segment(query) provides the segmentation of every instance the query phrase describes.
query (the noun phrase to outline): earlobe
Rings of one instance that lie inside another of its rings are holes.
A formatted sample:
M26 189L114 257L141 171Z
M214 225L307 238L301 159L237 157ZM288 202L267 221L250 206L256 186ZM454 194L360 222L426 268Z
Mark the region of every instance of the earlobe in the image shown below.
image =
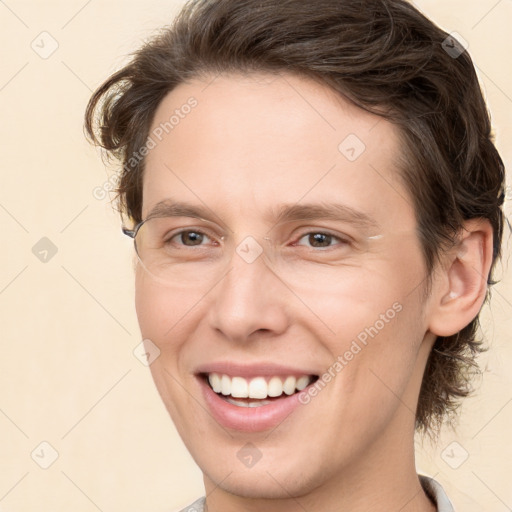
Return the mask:
M429 330L438 336L450 336L458 332L466 326L478 315L487 294L487 281L492 263L493 249L493 231L489 221L485 219L471 219L465 223L459 235L458 243L446 253L445 266L439 272L437 282L433 289L433 307L429 326Z

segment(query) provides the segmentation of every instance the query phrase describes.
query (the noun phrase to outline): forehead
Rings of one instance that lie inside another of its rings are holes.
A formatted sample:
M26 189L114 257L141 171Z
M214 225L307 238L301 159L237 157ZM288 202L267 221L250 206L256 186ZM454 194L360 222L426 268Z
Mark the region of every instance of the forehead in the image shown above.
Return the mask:
M143 188L143 216L158 202L169 197L224 210L231 209L241 215L267 211L280 204L297 202L303 200L341 203L377 216L384 214L391 220L413 215L407 195L399 178L396 161L401 152L397 129L386 120L356 107L326 86L311 80L291 75L276 75L254 74L249 76L235 75L221 75L181 84L166 96L156 111L150 132L154 145L147 157Z

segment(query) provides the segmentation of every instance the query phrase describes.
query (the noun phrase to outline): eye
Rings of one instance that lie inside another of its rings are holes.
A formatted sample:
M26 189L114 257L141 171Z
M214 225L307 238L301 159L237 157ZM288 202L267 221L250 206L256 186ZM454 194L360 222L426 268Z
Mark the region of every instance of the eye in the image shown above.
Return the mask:
M204 233L200 231L196 230L184 230L175 234L168 239L167 243L171 243L175 240L178 240L177 245L181 245L189 247L204 245L202 242L210 239L210 237Z
M321 232L311 232L302 236L296 243L298 245L304 245L299 242L305 240L307 244L311 247L316 248L328 248L340 244L344 245L348 244L348 241L336 236L329 233Z

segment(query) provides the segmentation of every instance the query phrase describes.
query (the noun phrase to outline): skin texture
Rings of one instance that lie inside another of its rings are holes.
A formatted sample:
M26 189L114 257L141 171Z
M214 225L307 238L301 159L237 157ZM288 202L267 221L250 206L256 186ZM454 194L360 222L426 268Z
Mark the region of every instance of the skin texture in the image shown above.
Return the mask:
M184 278L164 286L139 265L136 269L136 307L142 335L162 351L150 367L156 386L187 448L203 471L209 512L243 510L294 511L298 510L431 511L435 509L422 491L414 467L414 413L427 357L436 336L456 333L477 314L484 298L493 235L487 222L472 221L435 272L430 296L425 298L425 267L415 229L417 220L407 191L399 180L396 158L401 149L396 128L385 120L356 108L321 84L291 75L223 75L184 83L169 93L157 110L152 129L164 122L193 95L198 104L148 153L143 185L143 219L158 201L170 198L209 208L216 216L211 223L189 218L176 219L176 228L206 228L213 235L202 242L219 258L181 264ZM281 362L320 375L348 350L356 336L374 323L396 303L401 309L309 404L299 407L272 431L245 433L223 428L208 413L195 372L199 365L222 360L244 363ZM333 203L341 203L369 215L378 225L363 228L345 220L320 219L279 223L273 214L282 205ZM265 249L263 256L248 264L234 249L249 235ZM352 162L337 148L349 134L355 134L367 148ZM326 231L351 240L349 244L334 239L328 250L312 247L306 234ZM263 454L257 464L248 469L236 454L249 441Z

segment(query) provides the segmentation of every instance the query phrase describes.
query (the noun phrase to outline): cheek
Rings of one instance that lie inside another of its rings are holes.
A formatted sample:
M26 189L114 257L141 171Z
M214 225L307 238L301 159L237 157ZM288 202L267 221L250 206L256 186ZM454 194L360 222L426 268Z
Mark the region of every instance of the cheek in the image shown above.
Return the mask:
M426 332L419 320L421 311L420 302L410 297L403 296L394 302L386 301L373 303L366 309L361 308L351 317L347 314L346 335L335 351L340 357L341 363L339 375L335 388L347 403L342 416L346 414L354 420L377 426L386 424L398 408L404 405L410 410L414 410L415 405L410 394L411 380L419 370L418 361L419 352Z
M166 315L162 314L165 312L167 299L160 290L152 285L146 277L142 269L139 266L136 271L135 286L135 304L138 321L142 337L151 339L154 343L158 343L161 337L160 333L163 332L166 321Z
M183 344L182 340L186 338L186 334L183 330L187 322L180 322L190 308L187 303L191 302L186 299L186 291L178 292L172 288L161 286L146 274L139 266L136 271L135 284L135 304L138 321L142 338L150 341L160 349L160 354L149 366L154 382L163 402L178 428L187 416L183 403L189 406L186 395L181 401L177 399L182 391L183 383L179 380L168 377L172 375L179 375L179 371Z
M173 331L181 329L184 323L180 321L192 306L193 298L187 289L177 290L172 287L161 285L152 278L139 266L136 271L135 284L135 304L138 321L142 337L151 339L162 351L165 340L175 339Z
M419 270L405 270L401 273L388 269L385 273L383 267L366 270L356 269L353 273L347 272L343 279L333 282L328 292L319 290L308 297L311 308L328 328L329 332L323 339L333 360L329 371L336 376L340 392L360 396L362 392L370 403L386 395L386 386L397 392L403 391L414 369L420 347L426 332L426 323L423 317L421 286L414 289Z
M188 341L199 323L202 311L200 307L204 298L204 291L182 287L164 286L157 282L143 270L139 267L136 272L135 287L135 307L142 339L148 339L157 346L160 352L158 359L149 367L156 382L157 380L155 373L166 370L174 373L179 370L186 370L185 354L191 350Z
M414 315L419 305L411 292L412 287L372 270L352 269L350 271L340 272L330 280L329 285L321 288L295 289L295 293L308 307L311 319L315 318L323 323L333 339L359 339L363 344L368 340L391 331L399 324L406 315Z
M184 322L179 322L179 318L185 314L181 313L181 307L176 298L177 294L171 289L157 285L152 279L147 277L144 272L139 269L136 274L135 287L135 305L138 322L142 339L149 340L157 347L160 352L158 358L151 364L150 369L158 389L162 394L161 384L165 380L163 372L165 368L174 372L174 366L179 364L180 338L179 330L183 329Z

